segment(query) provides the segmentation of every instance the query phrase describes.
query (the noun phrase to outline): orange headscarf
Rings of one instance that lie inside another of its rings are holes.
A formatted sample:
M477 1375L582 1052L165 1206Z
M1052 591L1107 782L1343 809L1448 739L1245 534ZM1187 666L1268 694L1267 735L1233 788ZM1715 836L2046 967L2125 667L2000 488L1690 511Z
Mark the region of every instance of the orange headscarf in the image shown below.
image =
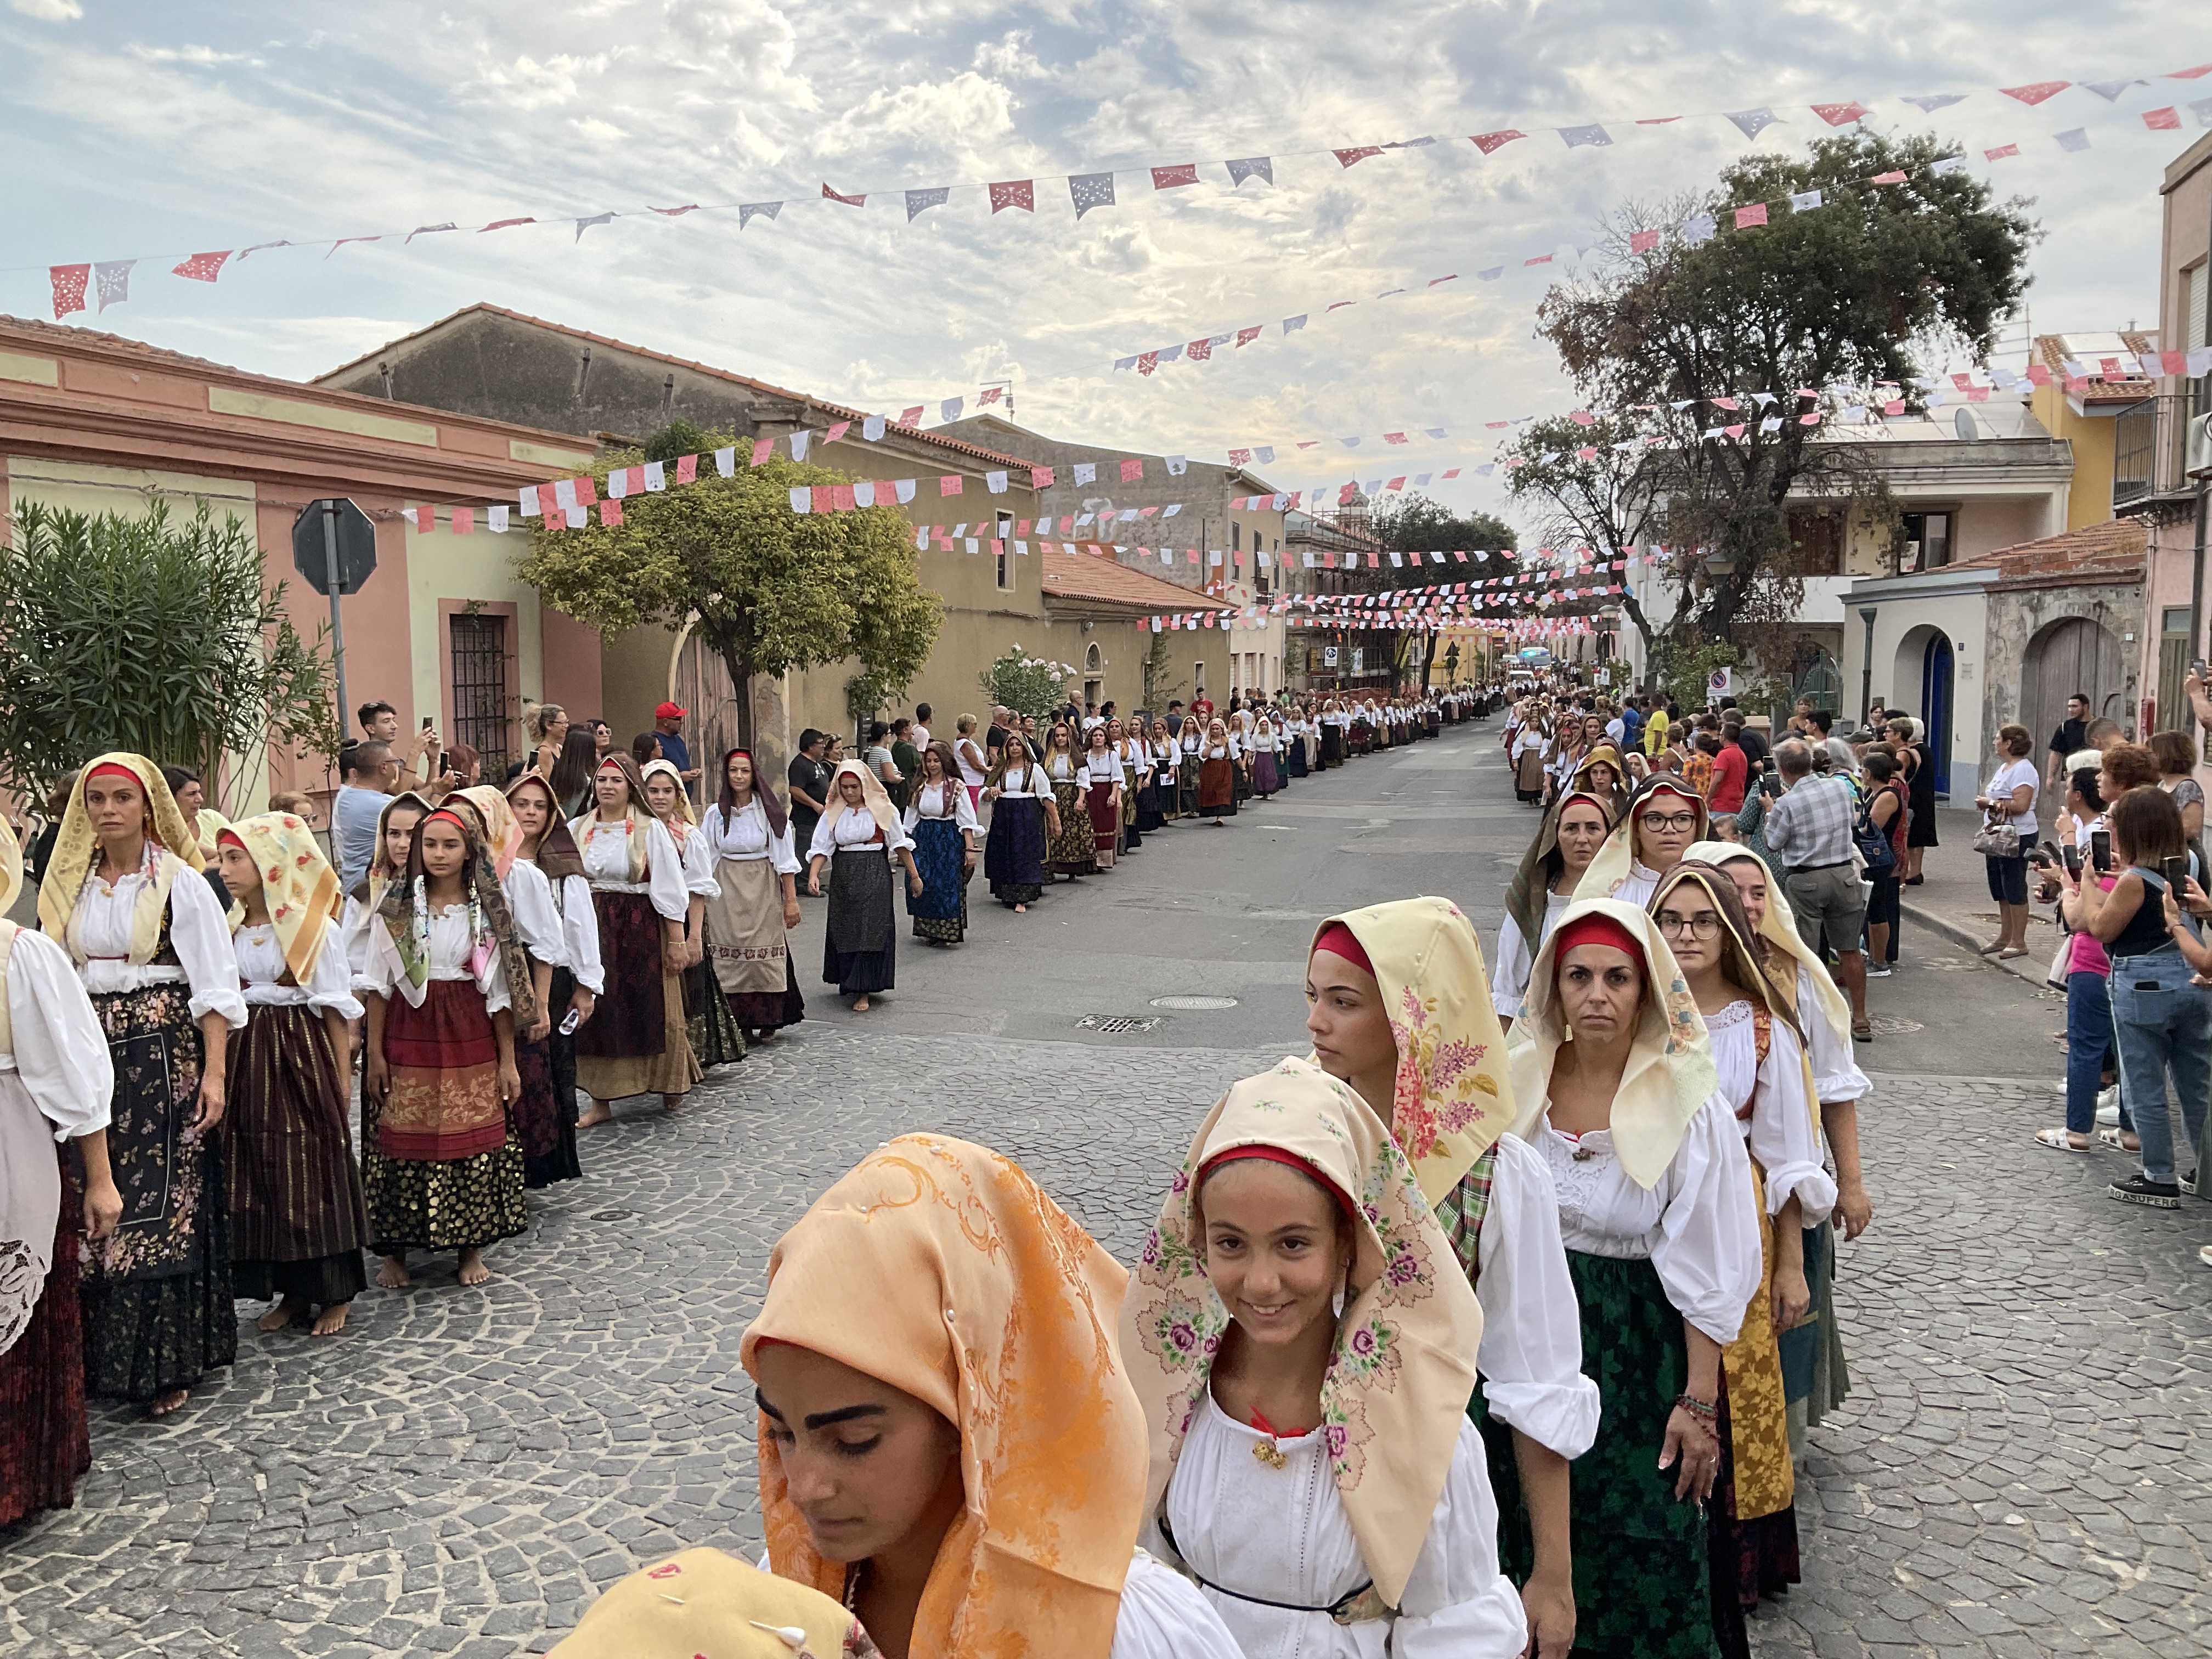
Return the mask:
M1143 1504L1147 1465L1145 1419L1117 1352L1115 1330L1127 1273L1012 1162L988 1149L941 1136L910 1133L884 1145L829 1189L775 1248L764 1306L741 1340L740 1358L749 1372L763 1339L805 1346L917 1397L959 1429L967 1505L942 1542L915 1619L911 1651L965 1659L1108 1659ZM757 1439L763 1514L771 1565L777 1574L842 1597L847 1568L815 1553L764 1421Z

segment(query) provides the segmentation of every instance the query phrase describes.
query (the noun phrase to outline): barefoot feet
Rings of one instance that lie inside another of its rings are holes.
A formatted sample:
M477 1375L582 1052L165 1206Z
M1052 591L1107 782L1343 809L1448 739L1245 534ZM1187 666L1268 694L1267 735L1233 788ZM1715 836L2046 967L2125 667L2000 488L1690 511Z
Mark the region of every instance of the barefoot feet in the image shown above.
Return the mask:
M867 1012L871 1006L869 997L865 994L856 999L853 1005L853 1011L857 1013Z
M578 1119L578 1127L597 1127L610 1122L614 1119L611 1106L608 1102L594 1099L590 1109Z
M257 1328L260 1332L273 1334L299 1322L307 1310L307 1305L289 1297L283 1297L266 1313L257 1321Z
M493 1275L485 1263L480 1249L470 1248L460 1250L459 1261L459 1282L465 1286L482 1285Z
M404 1255L386 1255L374 1280L378 1286L388 1289L406 1289L412 1285Z
M189 1399L188 1389L176 1389L161 1395L148 1407L148 1416L156 1419L165 1418L179 1409Z
M343 1329L347 1322L350 1304L347 1301L325 1307L315 1319L312 1329L312 1336L323 1337L337 1334Z

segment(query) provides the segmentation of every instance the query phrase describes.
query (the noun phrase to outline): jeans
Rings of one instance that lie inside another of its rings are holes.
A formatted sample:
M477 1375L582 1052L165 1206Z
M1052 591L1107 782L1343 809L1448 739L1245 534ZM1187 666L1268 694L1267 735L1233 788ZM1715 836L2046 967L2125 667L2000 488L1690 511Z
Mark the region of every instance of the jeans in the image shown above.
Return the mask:
M2114 1039L2109 981L2106 975L2089 970L2075 970L2068 975L2067 1005L2066 1128L2072 1133L2086 1136L2094 1133L2095 1105L2103 1073L2112 1060Z
M2150 1181L2169 1183L2175 1180L2173 1126L2166 1097L2168 1078L2179 1100L2185 1139L2192 1155L2204 1123L2209 1091L2212 1091L2212 994L2189 983L2192 971L2177 947L2168 946L2145 954L2113 959L2111 979L2112 1008L2119 1054L2122 1095L2140 1140L2143 1172Z

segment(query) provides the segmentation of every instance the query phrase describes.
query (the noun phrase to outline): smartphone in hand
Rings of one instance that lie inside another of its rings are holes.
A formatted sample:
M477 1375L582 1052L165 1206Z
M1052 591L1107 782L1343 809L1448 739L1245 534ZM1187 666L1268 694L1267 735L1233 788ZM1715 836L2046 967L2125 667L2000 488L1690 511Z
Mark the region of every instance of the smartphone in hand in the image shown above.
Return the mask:
M2112 844L2109 830L2100 829L2091 832L2091 860L2094 869L2100 874L2108 873L2111 868Z

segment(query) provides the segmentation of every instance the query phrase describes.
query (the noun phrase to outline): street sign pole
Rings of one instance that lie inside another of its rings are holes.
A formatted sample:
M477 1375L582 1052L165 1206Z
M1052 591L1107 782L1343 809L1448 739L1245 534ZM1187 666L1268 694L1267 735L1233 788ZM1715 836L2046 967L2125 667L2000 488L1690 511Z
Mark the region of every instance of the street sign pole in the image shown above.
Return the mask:
M343 626L337 526L339 503L328 499L321 504L327 587L330 603L337 709L337 728L342 738L349 729L349 706L345 673L345 651Z

